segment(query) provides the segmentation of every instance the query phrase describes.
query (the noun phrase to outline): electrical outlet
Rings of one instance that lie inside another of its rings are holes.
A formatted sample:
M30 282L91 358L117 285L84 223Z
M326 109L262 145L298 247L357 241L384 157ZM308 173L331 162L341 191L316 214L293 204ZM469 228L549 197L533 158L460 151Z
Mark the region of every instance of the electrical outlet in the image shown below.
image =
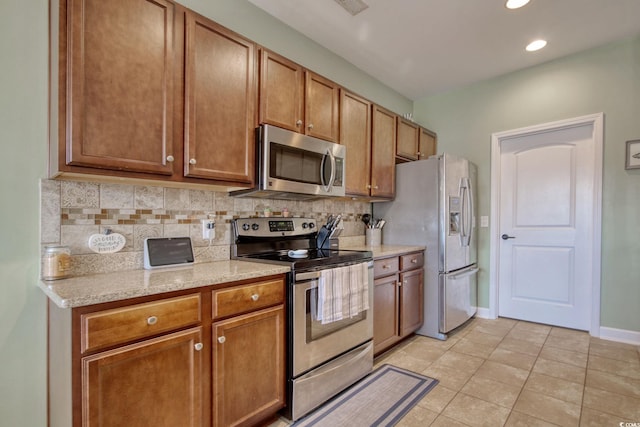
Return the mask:
M215 221L212 219L205 219L207 220L202 220L202 238L206 240L207 240L211 239L214 235Z

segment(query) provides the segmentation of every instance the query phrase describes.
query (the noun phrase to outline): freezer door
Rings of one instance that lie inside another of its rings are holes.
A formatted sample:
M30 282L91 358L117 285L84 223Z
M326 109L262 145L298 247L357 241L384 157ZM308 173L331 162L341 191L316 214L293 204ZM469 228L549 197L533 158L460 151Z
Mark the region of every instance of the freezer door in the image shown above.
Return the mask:
M439 329L441 333L445 334L459 326L474 315L477 310L477 273L479 270L475 264L466 268L452 273L439 275L440 314L439 325Z
M443 208L440 212L440 272L448 272L460 269L476 262L475 215L475 166L465 159L456 157L445 153L440 160L440 204Z

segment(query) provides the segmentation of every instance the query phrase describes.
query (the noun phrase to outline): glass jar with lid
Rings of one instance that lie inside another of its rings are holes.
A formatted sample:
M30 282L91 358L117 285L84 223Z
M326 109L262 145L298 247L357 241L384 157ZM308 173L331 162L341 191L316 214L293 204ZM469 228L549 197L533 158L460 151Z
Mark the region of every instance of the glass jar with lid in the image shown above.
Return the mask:
M50 245L44 247L44 254L42 270L42 280L55 280L65 278L69 276L71 264L71 253L69 247L61 245Z

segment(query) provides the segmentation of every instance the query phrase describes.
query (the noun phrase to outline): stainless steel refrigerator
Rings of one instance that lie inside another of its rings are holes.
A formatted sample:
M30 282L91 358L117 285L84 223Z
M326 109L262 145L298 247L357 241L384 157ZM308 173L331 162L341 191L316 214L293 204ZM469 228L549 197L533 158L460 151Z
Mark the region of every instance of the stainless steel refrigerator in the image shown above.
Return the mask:
M398 164L396 168L396 196L393 202L375 203L373 207L374 217L387 220L383 230L383 244L425 245L424 306L424 323L416 333L444 340L450 332L474 316L477 310L477 242L475 201L476 195L477 170L474 164L465 159L445 154L423 160Z

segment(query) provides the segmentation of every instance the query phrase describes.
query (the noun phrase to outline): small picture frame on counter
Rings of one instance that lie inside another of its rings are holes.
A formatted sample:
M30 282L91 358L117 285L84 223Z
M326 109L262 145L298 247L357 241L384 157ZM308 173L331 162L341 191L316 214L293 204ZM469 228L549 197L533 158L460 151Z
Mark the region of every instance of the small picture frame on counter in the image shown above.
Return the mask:
M625 168L626 170L635 169L640 169L640 139L636 140L631 140L626 142L626 157Z

